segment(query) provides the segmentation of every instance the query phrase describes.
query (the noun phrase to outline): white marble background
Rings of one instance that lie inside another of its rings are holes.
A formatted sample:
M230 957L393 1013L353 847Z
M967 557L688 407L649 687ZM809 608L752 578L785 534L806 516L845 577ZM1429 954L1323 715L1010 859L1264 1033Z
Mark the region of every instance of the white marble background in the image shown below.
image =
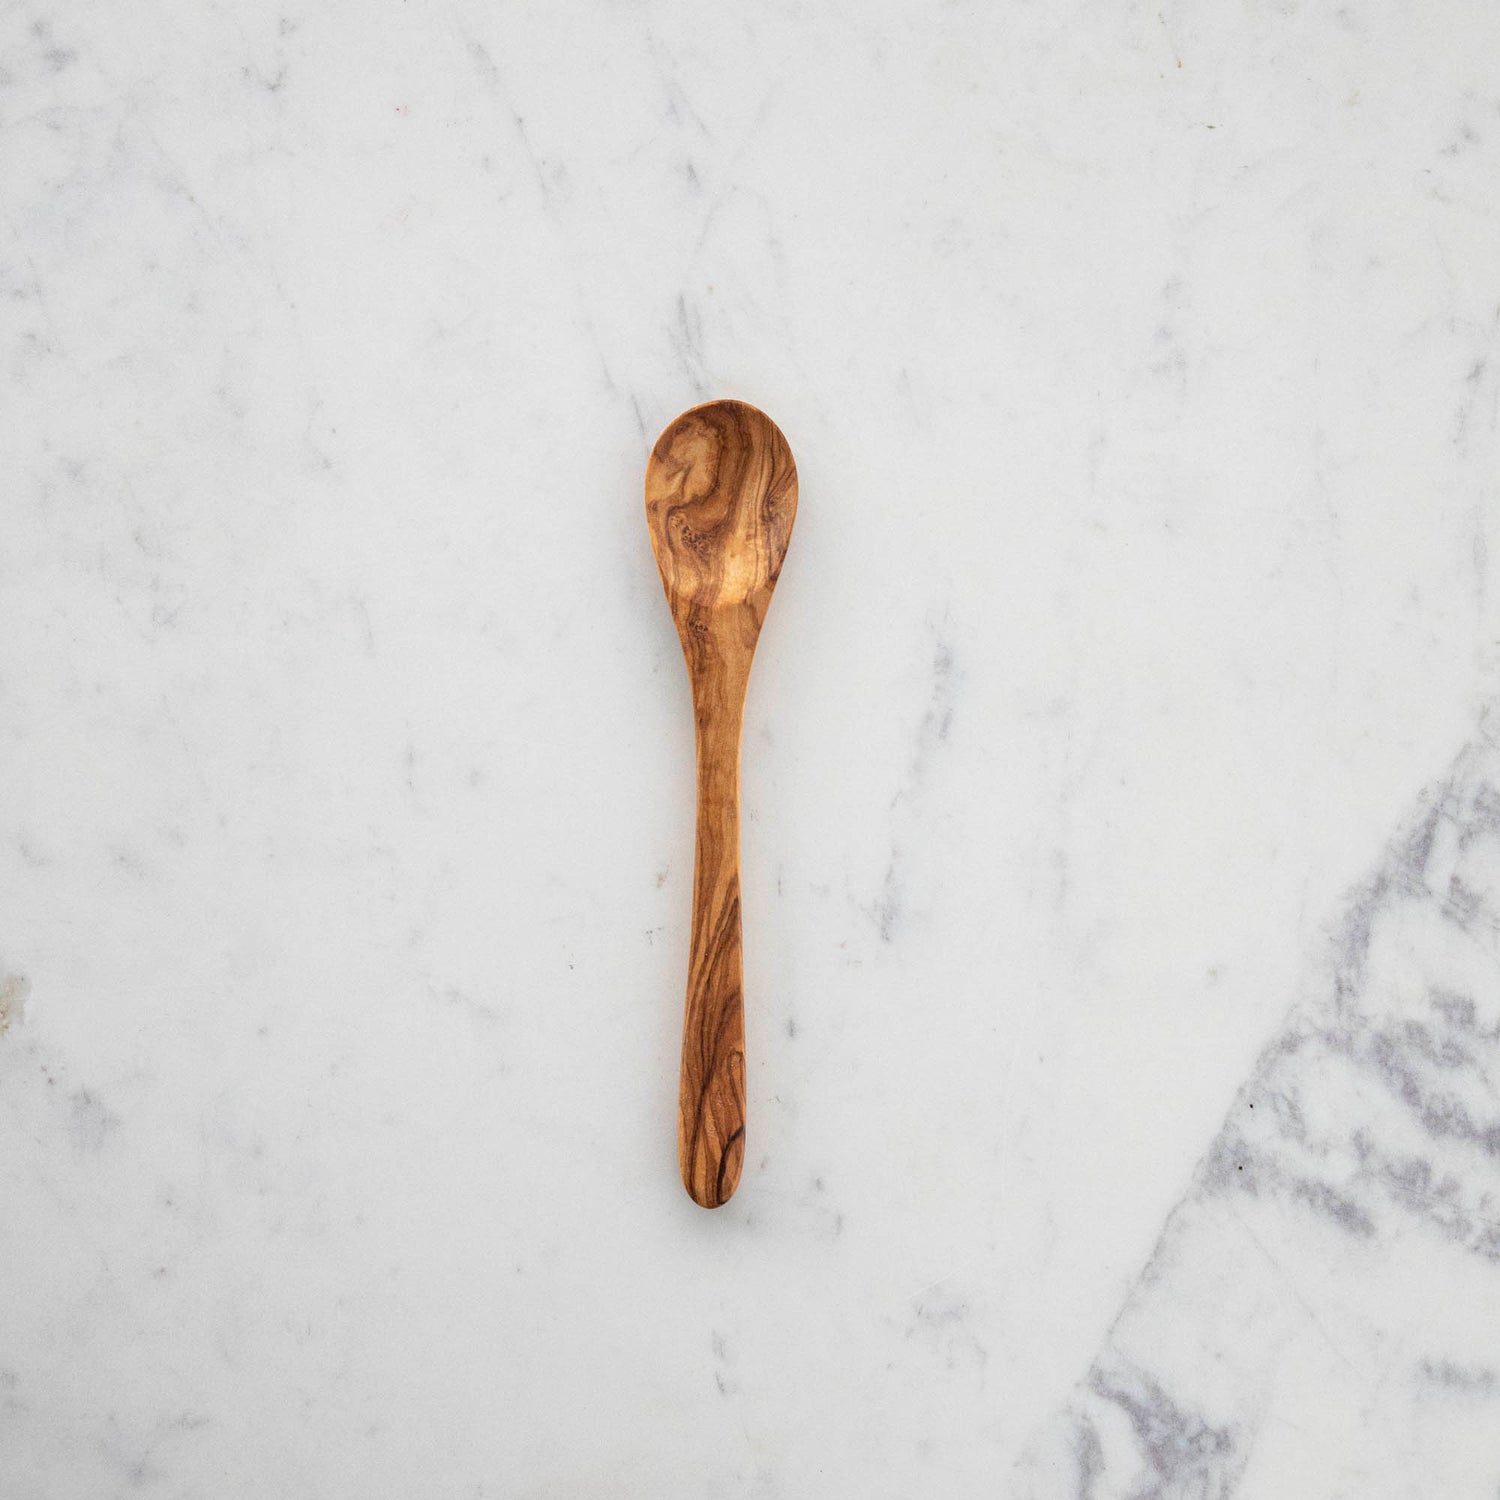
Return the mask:
M0 1017L0 1493L8 1500L494 1497L1486 1497L1500 1490L1500 1268L1481 1251L1500 1216L1500 1071L1484 1051L1500 970L1473 959L1438 1008L1464 1058L1434 1082L1349 1083L1375 981L1327 937L1361 881L1440 909L1457 855L1382 853L1433 782L1456 848L1483 824L1481 706L1497 685L1494 549L1500 391L1500 11L1479 0L1359 4L449 3L18 2L0 12ZM737 1199L708 1216L677 1186L674 1101L691 864L691 740L686 683L645 534L639 487L648 441L680 408L717 394L756 401L784 427L800 464L802 509L752 683L744 776L751 1149ZM1425 1110L1451 1077L1468 1092L1421 1191L1469 1214L1473 1243L1392 1204L1371 1162L1421 1159ZM1483 870L1463 922L1379 949L1391 975L1448 968L1486 909ZM1274 1274L1224 1231L1226 1150L1260 1164L1247 1212ZM1322 1132L1251 1138L1239 1111L1301 1090ZM1318 1181L1284 1162L1319 1147Z

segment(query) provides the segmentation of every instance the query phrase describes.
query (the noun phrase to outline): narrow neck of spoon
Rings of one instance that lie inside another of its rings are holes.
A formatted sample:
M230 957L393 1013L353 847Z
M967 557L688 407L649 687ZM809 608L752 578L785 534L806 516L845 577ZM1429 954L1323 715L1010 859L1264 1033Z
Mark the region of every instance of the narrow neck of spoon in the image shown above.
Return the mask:
M700 914L733 906L736 929L738 924L739 827L740 819L740 748L749 665L711 651L704 654L693 677L697 775L697 831L695 853L695 911ZM695 932L695 947L705 943L711 935L706 931Z
M739 755L748 674L717 662L715 668L697 676L693 690L699 798L708 796L713 803L733 806L737 818L739 794Z

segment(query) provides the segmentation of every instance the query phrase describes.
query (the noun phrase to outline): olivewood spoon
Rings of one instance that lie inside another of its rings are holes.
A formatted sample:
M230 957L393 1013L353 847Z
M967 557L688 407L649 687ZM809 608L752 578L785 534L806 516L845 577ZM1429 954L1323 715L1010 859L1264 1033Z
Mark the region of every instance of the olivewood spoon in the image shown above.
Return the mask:
M705 1208L721 1206L733 1194L740 1178L745 1146L745 1084L739 853L739 756L745 695L758 635L787 550L798 498L796 469L786 439L766 414L743 402L721 401L692 408L669 425L655 444L645 475L646 512L653 548L688 666L696 723L697 815L693 910L679 1105L679 1165L688 1195Z

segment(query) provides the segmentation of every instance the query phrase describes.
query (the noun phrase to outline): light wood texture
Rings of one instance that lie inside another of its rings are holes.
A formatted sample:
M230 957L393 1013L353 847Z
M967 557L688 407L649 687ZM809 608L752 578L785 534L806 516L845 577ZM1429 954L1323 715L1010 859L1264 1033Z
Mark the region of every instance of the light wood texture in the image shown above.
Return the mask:
M659 437L648 464L645 489L647 518L655 555L686 659L696 717L697 819L692 925L679 1104L679 1161L684 1185L695 1202L710 1208L726 1203L739 1182L745 1147L745 1082L739 858L739 762L744 699L757 640L787 549L797 506L797 475L787 441L766 414L743 402L721 401L694 408L678 417Z

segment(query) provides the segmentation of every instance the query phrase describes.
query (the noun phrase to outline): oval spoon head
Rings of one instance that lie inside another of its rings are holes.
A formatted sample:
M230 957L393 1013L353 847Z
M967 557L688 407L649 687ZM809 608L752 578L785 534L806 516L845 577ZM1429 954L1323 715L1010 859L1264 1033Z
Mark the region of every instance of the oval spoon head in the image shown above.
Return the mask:
M685 647L693 634L727 624L726 615L738 625L743 643L753 648L788 546L797 507L797 474L788 443L776 425L759 408L727 399L695 407L675 419L658 438L648 464L645 487L648 528L665 591Z

